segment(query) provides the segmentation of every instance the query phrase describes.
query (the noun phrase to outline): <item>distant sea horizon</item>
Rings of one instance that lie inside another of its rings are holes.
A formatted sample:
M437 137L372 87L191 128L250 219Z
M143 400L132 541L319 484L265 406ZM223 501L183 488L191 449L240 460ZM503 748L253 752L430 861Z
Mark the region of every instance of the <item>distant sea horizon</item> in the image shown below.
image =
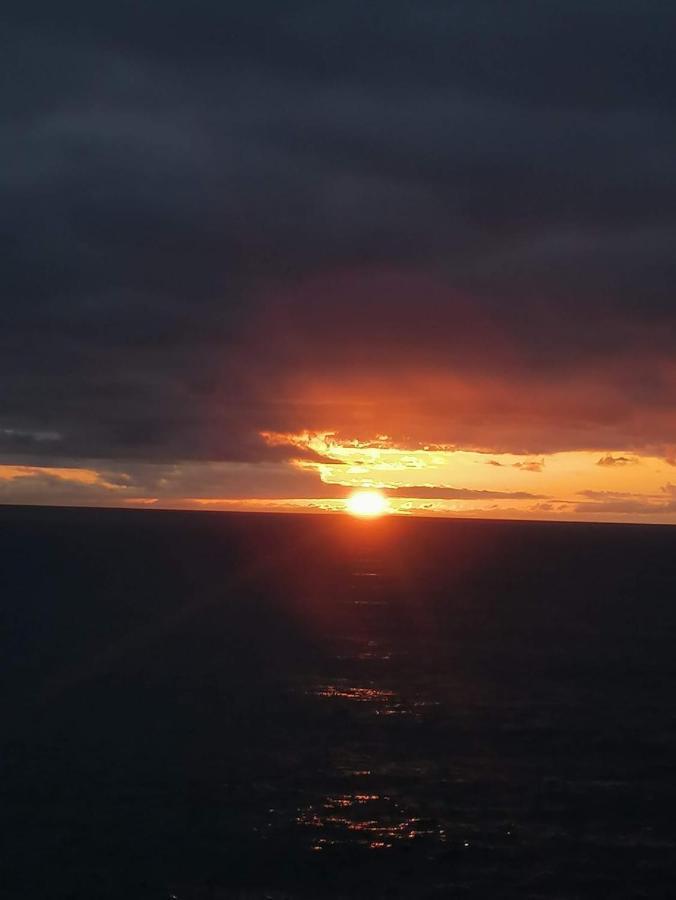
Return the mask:
M237 515L290 516L313 517L317 516L360 521L367 527L375 522L388 519L409 520L413 519L497 523L518 523L538 525L552 525L613 526L673 528L676 524L672 522L638 521L622 521L587 519L544 518L500 516L474 516L458 513L419 511L408 513L397 510L385 513L374 519L360 519L344 511L316 509L303 510L291 509L225 509L202 507L163 506L158 504L102 505L43 503L12 503L0 502L0 509L37 509L144 512L203 513L226 515Z

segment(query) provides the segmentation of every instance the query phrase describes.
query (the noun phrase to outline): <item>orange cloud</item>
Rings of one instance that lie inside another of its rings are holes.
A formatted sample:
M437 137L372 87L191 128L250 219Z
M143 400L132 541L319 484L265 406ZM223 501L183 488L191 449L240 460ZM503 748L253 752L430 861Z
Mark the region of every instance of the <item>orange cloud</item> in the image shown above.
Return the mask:
M0 465L0 481L10 482L21 479L31 479L46 478L77 485L102 487L107 490L117 490L124 489L125 476L118 476L118 483L109 482L103 474L93 469L83 468L52 467L12 465Z
M513 464L514 467L531 472L541 472L545 465L544 460L529 460L521 462L520 461Z
M607 454L607 455L599 459L597 463L598 466L612 467L619 466L636 465L639 461L636 457L620 456L614 456L611 454Z

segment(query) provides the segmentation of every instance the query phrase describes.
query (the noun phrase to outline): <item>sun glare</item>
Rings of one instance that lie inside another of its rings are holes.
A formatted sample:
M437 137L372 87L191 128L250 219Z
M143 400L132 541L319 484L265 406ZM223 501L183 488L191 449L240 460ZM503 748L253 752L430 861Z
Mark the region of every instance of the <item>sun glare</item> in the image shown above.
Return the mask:
M349 497L347 501L347 511L354 516L365 517L377 517L389 511L389 505L385 496L380 492L373 490L364 490L356 492Z

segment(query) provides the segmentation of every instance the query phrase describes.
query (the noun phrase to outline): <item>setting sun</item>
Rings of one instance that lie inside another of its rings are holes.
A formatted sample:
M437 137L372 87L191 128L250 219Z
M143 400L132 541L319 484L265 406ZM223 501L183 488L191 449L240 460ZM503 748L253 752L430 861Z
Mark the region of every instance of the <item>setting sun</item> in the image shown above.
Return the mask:
M361 517L377 517L389 511L389 505L385 496L380 492L373 490L364 490L356 492L349 497L347 501L347 510L350 514Z

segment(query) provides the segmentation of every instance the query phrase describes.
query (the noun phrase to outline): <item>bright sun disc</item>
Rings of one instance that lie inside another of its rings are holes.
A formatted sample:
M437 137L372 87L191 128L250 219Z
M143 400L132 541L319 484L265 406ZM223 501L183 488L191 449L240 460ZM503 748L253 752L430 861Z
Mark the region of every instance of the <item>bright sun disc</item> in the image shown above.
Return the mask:
M350 514L361 517L377 517L389 511L389 506L386 497L378 491L370 490L356 491L347 499L347 509Z

